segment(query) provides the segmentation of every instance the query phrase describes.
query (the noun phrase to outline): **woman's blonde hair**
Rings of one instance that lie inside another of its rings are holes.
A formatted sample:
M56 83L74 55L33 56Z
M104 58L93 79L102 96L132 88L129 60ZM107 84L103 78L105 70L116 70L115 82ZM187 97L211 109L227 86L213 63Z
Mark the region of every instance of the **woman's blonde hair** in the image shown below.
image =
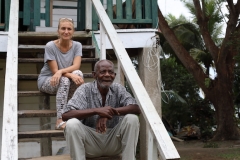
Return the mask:
M74 26L74 22L72 18L60 18L59 21L58 25L58 29L59 29L61 22L71 22L72 24L73 31L74 29L75 31Z

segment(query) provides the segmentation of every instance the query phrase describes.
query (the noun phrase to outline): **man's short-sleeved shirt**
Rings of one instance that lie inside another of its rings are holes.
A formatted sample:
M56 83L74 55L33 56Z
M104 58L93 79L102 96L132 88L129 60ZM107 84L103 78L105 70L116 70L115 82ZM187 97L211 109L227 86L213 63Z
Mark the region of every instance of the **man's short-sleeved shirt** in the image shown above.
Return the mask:
M38 78L38 88L41 88L42 85L49 76L52 76L52 73L49 66L48 65L47 61L50 60L54 60L57 62L58 68L59 69L67 68L68 67L73 65L73 61L76 56L82 56L82 47L81 43L76 41L72 41L72 46L66 53L62 53L60 49L55 45L54 41L51 41L46 44L44 56L44 64L43 68L42 68Z
M97 81L95 81L90 83L86 83L80 86L75 92L73 96L69 101L66 107L64 112L67 112L71 110L80 110L96 108L103 107L102 104L102 98L100 93L97 87ZM105 106L110 106L114 108L116 108L130 105L131 104L137 104L136 100L132 97L130 93L126 91L125 87L117 83L113 83L110 87L106 97ZM98 115L94 115L83 120L82 121L84 125L94 128L99 117ZM113 118L112 119L107 121L107 128L112 128L116 125L118 124L119 120L121 120L123 116L113 116Z

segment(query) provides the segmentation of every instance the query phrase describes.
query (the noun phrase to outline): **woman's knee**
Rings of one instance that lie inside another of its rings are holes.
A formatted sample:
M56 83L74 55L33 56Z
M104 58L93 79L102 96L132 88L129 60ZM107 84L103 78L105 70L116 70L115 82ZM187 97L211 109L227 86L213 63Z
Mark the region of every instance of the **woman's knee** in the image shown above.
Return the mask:
M83 78L83 74L82 71L78 70L74 70L72 73L77 75Z
M66 85L70 86L70 79L66 77L63 77L63 75L60 79L60 86L62 83L65 87Z

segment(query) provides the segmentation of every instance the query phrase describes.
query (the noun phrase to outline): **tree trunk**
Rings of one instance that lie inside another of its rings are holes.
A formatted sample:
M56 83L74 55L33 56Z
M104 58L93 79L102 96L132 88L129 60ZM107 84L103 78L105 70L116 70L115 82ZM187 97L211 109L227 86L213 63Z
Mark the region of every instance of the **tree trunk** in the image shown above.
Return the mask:
M233 140L240 139L240 134L239 129L236 122L235 114L235 110L233 100L232 83L230 78L225 78L227 77L222 78L218 77L216 81L215 85L211 92L208 92L207 96L213 104L216 111L216 117L215 115L217 125L217 129L212 140Z

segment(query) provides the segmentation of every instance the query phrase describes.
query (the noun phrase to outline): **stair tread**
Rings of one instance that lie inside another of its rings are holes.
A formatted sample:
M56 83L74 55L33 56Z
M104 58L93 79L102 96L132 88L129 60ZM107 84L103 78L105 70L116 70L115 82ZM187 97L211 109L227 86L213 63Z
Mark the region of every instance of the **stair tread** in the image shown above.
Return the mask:
M18 91L18 96L22 97L33 96L37 96L52 95L56 95L54 94L46 94L48 93L41 92L37 90L38 91Z
M40 74L18 74L18 79L21 80L37 80L38 79L38 75ZM85 73L83 74L84 78L93 78L92 73Z
M56 31L54 32L19 32L18 35L20 38L26 38L37 37L41 38L39 37L47 38L56 37L56 38L58 37L58 33ZM84 37L89 38L87 37L91 38L92 36L91 32L81 31L75 31L74 33L74 37Z
M45 49L45 45L21 45L21 43L18 47L18 49ZM94 49L96 48L92 45L82 45L82 49L85 50Z
M40 130L38 131L30 131L18 132L18 138L36 138L51 137L60 137L64 136L63 130Z
M55 156L48 156L44 157L32 158L28 160L68 160L72 159L70 157L70 155L59 155ZM87 160L121 160L121 156L113 156L111 157L105 157L91 158L87 158Z
M23 118L38 117L55 117L56 115L56 110L19 110L18 112L18 116L19 118Z
M43 63L44 62L44 58L18 58L18 62L22 62L23 64L23 62L28 63L26 62L31 63ZM96 62L100 59L98 58L82 58L81 61L81 63L94 62Z

